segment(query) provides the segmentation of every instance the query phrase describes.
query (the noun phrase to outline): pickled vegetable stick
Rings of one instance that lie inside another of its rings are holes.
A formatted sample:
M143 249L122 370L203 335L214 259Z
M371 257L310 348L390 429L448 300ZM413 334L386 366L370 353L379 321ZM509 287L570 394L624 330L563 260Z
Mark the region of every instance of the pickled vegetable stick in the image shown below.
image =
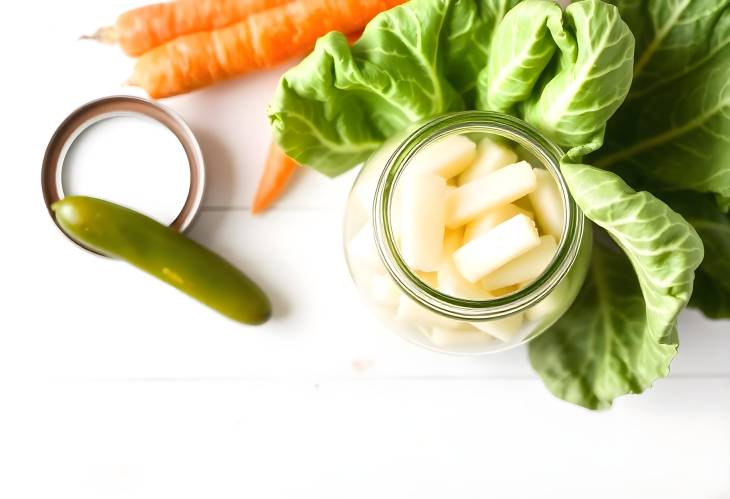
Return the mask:
M528 196L523 196L525 197L520 198L512 203L516 206L534 215L535 210ZM534 216L531 217L534 218Z
M438 347L445 348L454 348L485 347L489 345L494 341L492 337L480 331L472 329L448 329L436 327L431 329L429 336L433 344Z
M528 320L535 321L540 320L544 318L558 310L561 304L557 298L551 294L525 312Z
M392 307L398 306L400 300L401 292L399 288L395 283L391 277L386 275L377 274L372 277L370 284L370 296L372 300L376 305Z
M365 211L357 199L353 196L348 199L346 209L348 215L344 222L343 229L343 233L345 237L345 241L349 241L370 219L370 213Z
M495 297L500 297L508 295L513 293L519 290L519 285L514 285L489 291L489 294Z
M443 245L443 249L444 255L449 256L461 246L463 245L462 240L463 242L464 231L461 227L457 229L449 229L445 230L444 240Z
M374 236L374 230L371 222L367 222L348 243L348 254L359 262L377 270L383 270L383 264L377 249Z
M524 313L519 313L503 318L481 322L473 322L471 325L483 332L488 334L504 342L509 342L519 330L524 320Z
M390 209L391 228L396 244L400 245L402 240L402 231L404 226L403 203L403 189L396 189L393 194ZM372 217L372 208L371 206L370 213Z
M482 213L494 208L511 203L535 190L537 186L537 181L532 168L529 163L523 161L502 168L486 176L459 187L449 195L447 202L447 227L454 228L466 224Z
M369 214L372 213L374 199L379 176L374 174L372 171L368 171L363 178L359 178L352 194L357 201L361 208Z
M476 237L481 235L489 231L501 223L516 215L521 213L531 218L535 218L532 213L519 207L514 204L507 204L488 211L477 217L466 225L463 238L464 243L468 242Z
M455 297L469 300L480 301L484 301L493 298L492 294L478 284L472 283L466 280L461 274L454 263L452 257L449 256L447 261L437 273L437 280L436 289L445 294Z
M450 179L463 171L472 164L476 156L476 144L463 135L451 135L428 144L412 158L408 166L408 170L416 174L428 174L440 176L446 179Z
M411 269L425 271L436 271L441 264L443 255L443 244L445 228L445 208L447 187L445 179L434 175L414 175L408 177L401 187L402 191L401 233L400 250L405 262Z
M430 327L453 328L457 327L459 323L456 321L431 311L417 303L404 293L401 293L398 306L396 313L396 318L401 321L407 324L414 324L430 328Z
M538 223L543 232L552 235L557 239L561 238L564 226L564 215L563 200L555 180L548 171L541 169L537 169L534 171L537 181L537 187L533 192L529 194L529 198L535 210Z
M388 143L384 145L367 160L367 168L362 168L353 189L353 195L360 203L363 209L370 213L372 212L373 204L378 183L381 175L390 157L395 150L398 144Z
M570 288L570 284L569 279L564 279L561 283L557 285L550 294L541 301L527 310L525 312L527 319L532 321L541 320L546 320L551 321L557 319L565 304L570 298L568 295Z
M437 272L424 272L418 271L414 273L422 282L435 289L437 281Z
M436 278L432 286L439 291L450 296L477 301L489 300L492 296L478 284L467 282L456 268L452 256L453 252L457 250L462 244L464 230L460 229L454 229L446 230L444 241L444 259L441 267L436 274Z
M470 282L474 283L511 261L536 247L540 244L540 238L533 220L523 214L519 214L500 224L490 231L465 244L452 255L457 268L464 278Z
M547 235L540 238L540 244L535 248L518 257L484 277L481 281L482 286L488 290L493 290L502 288L516 284L529 283L541 275L551 262L557 250L557 243L555 238L551 235Z
M68 236L85 247L107 256L122 260L157 278L226 316L241 323L255 325L265 323L271 316L271 304L268 298L256 284L225 259L176 231L140 213L110 202L84 196L68 196L50 205L57 223Z
M518 158L515 152L507 146L500 144L485 136L478 144L477 149L476 158L471 166L459 175L457 181L457 185L463 185L477 179L485 176L505 166L518 162Z

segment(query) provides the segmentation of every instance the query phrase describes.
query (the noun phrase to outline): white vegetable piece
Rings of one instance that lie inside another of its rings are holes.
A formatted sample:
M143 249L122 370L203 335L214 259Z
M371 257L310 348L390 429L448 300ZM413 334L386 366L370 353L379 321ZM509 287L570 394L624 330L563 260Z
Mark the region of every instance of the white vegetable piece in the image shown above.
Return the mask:
M476 156L476 144L464 135L451 135L435 141L427 145L413 157L405 170L414 174L427 174L440 176L446 179L456 176L472 164Z
M375 270L381 271L384 267L377 249L374 236L373 224L368 221L348 243L348 252L351 258L355 259L360 263L364 264Z
M453 258L457 268L465 279L473 283L504 265L534 248L540 244L540 239L534 221L523 214L519 214L500 224L490 231L465 244L454 253Z
M570 280L564 279L548 296L525 312L528 319L532 321L541 320L547 317L550 319L556 319L559 311L563 308L568 300L568 293L570 286Z
M537 221L544 232L553 236L557 239L561 238L564 226L564 215L563 200L556 182L552 176L548 171L536 168L534 172L537 180L537 187L529 196L531 202L536 212Z
M489 291L489 293L495 297L500 297L508 295L513 293L519 290L519 286L517 285L512 285L514 286L510 286Z
M478 330L462 328L458 329L446 329L437 327L430 330L430 336L432 343L438 347L448 349L476 348L489 346L494 341L492 337Z
M462 244L463 236L463 230L459 229L446 230L444 241L444 260L441 267L436 274L435 288L441 292L448 295L460 298L474 300L488 300L492 296L484 290L480 285L468 282L457 269L454 263L452 255Z
M528 320L533 321L541 320L548 315L554 313L560 305L556 297L551 294L525 312Z
M442 262L445 225L446 182L443 178L433 175L412 175L403 179L402 190L401 231L400 251L405 262L411 269L425 271L437 271Z
M403 189L396 189L392 197L390 212L391 227L396 244L400 245L402 240L402 231L404 224L403 197ZM369 215L372 216L372 211Z
M479 301L485 301L494 297L478 284L472 283L466 280L457 269L451 257L449 257L449 261L437 272L437 285L436 289L445 294L458 298Z
M351 240L370 219L370 213L364 210L356 197L352 196L348 200L346 209L348 214L344 222L343 230L345 241Z
M459 323L456 321L440 315L420 305L405 294L401 293L396 314L397 319L407 324L414 324L428 328L437 327L451 329L457 327Z
M480 214L486 211L512 202L534 191L537 186L537 181L532 168L529 163L523 161L506 166L486 176L459 187L449 195L447 202L447 227L453 228L463 225L475 218Z
M463 242L465 243L491 230L501 223L521 213L533 219L533 214L530 212L521 208L514 204L507 204L488 211L479 216L467 224L464 231Z
M518 162L517 154L507 146L500 144L485 136L478 144L476 158L471 166L458 176L457 185L463 185L477 179L487 175L503 167Z
M357 201L363 211L370 215L372 211L373 203L380 173L373 170L368 170L361 173L361 177L356 181L352 195Z
M557 250L557 244L555 238L551 235L541 236L539 245L535 248L518 257L484 277L481 281L482 286L488 290L494 290L517 284L526 284L532 281L542 274L552 260Z
M513 204L518 207L534 215L534 209L528 195L515 201ZM534 216L531 217L534 218Z
M518 313L504 318L481 322L474 322L470 324L482 331L504 342L509 342L519 330L524 320L524 313Z
M443 245L443 252L445 256L449 256L458 249L462 245L464 230L460 228L458 229L449 229L445 230Z
M399 145L399 141L392 141L385 144L367 160L367 168L361 171L354 186L353 195L359 202L362 208L369 214L371 213L376 190L381 175L386 165L389 158Z
M392 307L398 306L401 294L400 290L390 276L379 274L374 274L370 283L370 295L372 300L376 305Z
M437 281L437 272L421 272L417 271L415 274L422 282L435 289Z

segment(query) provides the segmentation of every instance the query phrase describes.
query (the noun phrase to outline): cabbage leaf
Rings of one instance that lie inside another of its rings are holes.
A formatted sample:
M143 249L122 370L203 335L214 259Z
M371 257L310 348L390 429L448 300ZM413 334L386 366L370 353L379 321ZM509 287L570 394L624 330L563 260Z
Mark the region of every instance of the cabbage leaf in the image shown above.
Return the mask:
M730 319L730 290L714 277L700 269L696 274L695 279L695 289L690 302L690 306L698 309L707 317L711 319Z
M333 177L362 162L388 138L418 122L445 112L476 108L506 112L526 120L568 150L563 167L570 190L588 218L607 235L596 245L588 279L573 307L548 331L530 344L530 359L550 390L561 398L594 409L608 407L615 396L641 392L666 373L677 349L676 319L692 295L694 273L704 253L697 231L708 241L718 240L717 251L711 248L697 278L703 287L692 299L709 316L725 316L730 309L730 288L713 274L729 262L719 254L726 248L719 210L698 213L676 206L698 229L649 192L636 192L621 177L647 183L656 191L679 186L721 194L727 167L701 165L672 172L677 158L664 157L671 145L663 134L699 103L715 109L687 87L688 98L652 102L670 87L661 77L676 82L701 73L704 96L712 100L717 69L704 72L725 49L722 40L710 41L710 23L723 28L724 16L688 6L671 10L687 0L661 1L617 0L618 7L598 0L580 0L563 11L550 0L413 0L377 16L351 48L342 35L334 32L320 39L311 55L283 76L268 111L276 139L289 156ZM728 153L711 121L689 130L686 122L670 134L684 144L686 133L701 131L707 138L714 160ZM587 156L614 169L621 175L579 163ZM682 29L700 36L700 42L688 35L684 41L690 54L679 54ZM694 16L702 22L699 28L685 26ZM673 11L681 22L671 16L664 25L655 23ZM702 48L712 44L716 49L703 59ZM630 121L638 116L645 130ZM634 57L635 36L641 51ZM673 113L661 117L662 105ZM724 109L713 118L727 118ZM605 139L608 151L599 150ZM699 156L688 164L699 165Z
M333 32L319 40L312 54L283 76L268 110L276 140L290 157L333 177L362 162L389 137L415 123L446 112L475 108L508 111L522 117L571 151L572 160L600 147L606 122L622 102L630 87L634 38L615 7L598 0L583 0L570 5L564 12L551 0L412 0L377 16L366 28L361 38L351 48L343 35Z
M591 163L620 172L637 170L652 181L652 190L691 190L714 193L720 207L726 211L730 205L730 81L730 0L613 0L636 37L634 82L626 101L608 125L605 147L588 159Z
M601 146L607 121L622 103L631 86L634 46L633 36L614 6L598 1L580 1L569 5L563 13L557 4L549 0L526 0L511 10L495 30L493 46L501 48L490 58L486 74L480 74L480 87L487 95L479 100L481 106L487 109L521 115L528 122L550 137L560 145L570 149L568 157L577 159ZM519 103L523 111L513 111Z
M705 257L697 274L697 280L695 284L695 293L692 298L690 305L699 309L708 317L713 319L730 318L730 216L722 212L709 195L693 192L684 191L665 194L661 198L684 217L696 230L703 242L705 251Z
M541 75L550 62L557 48L550 31L548 24L556 31L563 33L561 22L562 10L556 3L546 0L525 0L507 13L501 23L497 25L494 34L494 43L501 50L495 50L489 58L486 70L479 73L479 91L478 108L514 114L516 105L525 101L531 96Z
M289 156L330 176L336 176L362 162L389 137L415 123L445 112L463 110L475 105L477 73L486 66L494 26L518 0L412 0L377 16L368 24L359 40L351 47L341 33L331 33L319 39L313 52L300 64L287 72L280 81L268 111L275 138Z
M692 295L694 272L703 258L702 244L695 230L685 219L648 192L636 192L614 173L586 165L564 163L562 171L576 201L583 209L586 216L607 233L615 244L596 243L586 283L569 311L549 330L529 344L531 363L551 391L558 397L592 409L607 408L618 395L643 392L657 379L667 375L678 346L676 319Z

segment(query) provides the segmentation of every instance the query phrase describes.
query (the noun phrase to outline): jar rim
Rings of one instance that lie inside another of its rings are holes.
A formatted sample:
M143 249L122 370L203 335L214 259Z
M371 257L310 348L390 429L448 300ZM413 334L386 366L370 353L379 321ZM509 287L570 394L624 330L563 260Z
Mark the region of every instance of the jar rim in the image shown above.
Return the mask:
M585 222L583 214L570 194L565 180L560 170L559 163L564 154L562 150L542 133L524 121L506 114L488 111L463 111L439 116L418 127L404 139L389 157L377 184L373 206L374 231L377 249L388 272L400 288L412 299L434 312L457 320L474 321L490 320L507 316L527 309L542 300L564 279L577 257L583 235ZM409 162L417 152L430 143L446 135L480 132L503 137L523 147L536 158L555 180L563 200L564 229L555 255L545 271L530 284L510 294L484 301L479 301L456 297L442 293L421 280L403 259L396 243L391 221L392 205L395 188Z

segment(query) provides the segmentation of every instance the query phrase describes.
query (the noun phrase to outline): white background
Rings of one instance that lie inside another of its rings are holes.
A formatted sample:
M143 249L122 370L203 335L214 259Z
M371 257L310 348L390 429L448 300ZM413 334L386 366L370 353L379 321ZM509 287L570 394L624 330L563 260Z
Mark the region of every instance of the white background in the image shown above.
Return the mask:
M45 145L56 125L73 109L91 98L135 90L121 87L131 64L118 50L74 39L109 21L134 2L71 0L62 2L12 2L0 13L0 170L0 221L0 496L4 498L361 498L592 497L712 499L730 498L730 322L707 322L694 313L684 313L680 326L682 345L671 375L643 395L620 398L611 410L596 414L554 399L529 367L524 348L482 359L443 356L412 347L379 326L361 305L346 272L339 239L342 208L353 174L332 181L305 170L276 209L256 219L247 213L269 139L265 108L282 68L165 102L181 113L199 137L208 163L210 182L205 207L191 235L225 255L262 284L274 300L275 318L263 328L248 328L227 321L170 288L120 263L89 255L68 242L55 228L42 203L38 173Z

